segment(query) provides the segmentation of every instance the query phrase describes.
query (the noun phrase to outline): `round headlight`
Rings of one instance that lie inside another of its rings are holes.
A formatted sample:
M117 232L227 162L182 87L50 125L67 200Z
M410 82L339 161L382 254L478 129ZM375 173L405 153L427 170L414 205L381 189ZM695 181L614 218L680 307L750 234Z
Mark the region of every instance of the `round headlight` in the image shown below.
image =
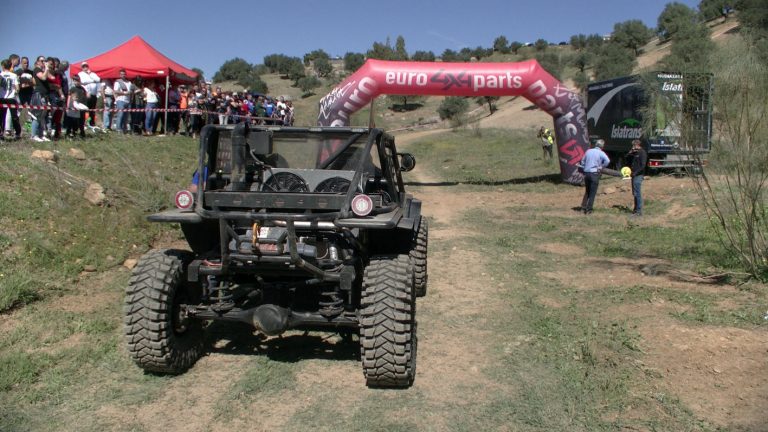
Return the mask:
M193 207L194 203L194 197L191 191L183 190L176 193L175 198L175 204L179 209L183 210L187 210Z
M366 216L372 212L373 208L373 203L372 199L368 196L363 194L357 194L353 199L351 205L353 213L358 216Z

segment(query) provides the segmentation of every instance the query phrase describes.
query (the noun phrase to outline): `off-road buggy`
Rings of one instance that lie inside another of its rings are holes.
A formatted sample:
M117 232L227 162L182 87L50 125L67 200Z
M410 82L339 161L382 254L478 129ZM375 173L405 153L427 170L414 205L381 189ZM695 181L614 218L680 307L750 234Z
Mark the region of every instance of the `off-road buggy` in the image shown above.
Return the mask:
M266 336L277 336L290 329L319 330L358 335L364 376L369 387L408 387L414 381L417 349L416 297L427 292L427 220L421 216L421 202L405 192L401 171L411 170L416 162L411 154L397 152L393 137L375 128L324 128L248 127L245 123L234 126L206 126L202 132L195 192L181 191L176 196L177 209L148 216L150 221L178 223L192 251L152 250L140 259L130 279L125 302L125 330L128 351L135 362L146 371L174 374L187 370L204 352L205 326L214 320L247 322Z

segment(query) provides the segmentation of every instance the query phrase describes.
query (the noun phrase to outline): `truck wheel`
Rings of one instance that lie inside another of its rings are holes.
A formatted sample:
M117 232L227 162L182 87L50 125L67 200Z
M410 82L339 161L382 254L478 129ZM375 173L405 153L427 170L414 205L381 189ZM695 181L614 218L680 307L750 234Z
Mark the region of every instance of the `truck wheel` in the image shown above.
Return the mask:
M410 255L413 261L414 268L415 286L414 288L416 297L425 297L427 290L427 278L428 280L427 267L428 237L428 221L422 217L419 226L413 247L411 250Z
M152 250L142 257L133 271L126 293L124 309L124 328L128 351L135 364L147 371L175 374L183 372L193 365L202 354L204 341L202 323L197 320L189 320L182 315L179 305L187 303L195 303L197 299L186 283L186 265L192 259L189 252L174 250Z
M360 344L363 370L368 387L409 387L415 378L417 342L415 314L415 298L413 290L413 269L409 255L405 255L373 256L364 273L361 301L360 326Z

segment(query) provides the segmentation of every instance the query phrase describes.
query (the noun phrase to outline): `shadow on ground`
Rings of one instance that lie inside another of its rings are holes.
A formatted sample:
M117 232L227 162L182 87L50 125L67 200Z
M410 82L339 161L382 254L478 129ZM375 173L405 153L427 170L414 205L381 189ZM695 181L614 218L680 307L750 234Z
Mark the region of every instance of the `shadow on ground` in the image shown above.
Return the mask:
M235 355L265 355L272 360L291 363L309 359L334 360L359 360L360 349L358 340L349 333L340 335L336 333L290 331L276 337L269 337L254 331L252 327L244 323L221 322L213 322L208 328L207 352L212 353Z

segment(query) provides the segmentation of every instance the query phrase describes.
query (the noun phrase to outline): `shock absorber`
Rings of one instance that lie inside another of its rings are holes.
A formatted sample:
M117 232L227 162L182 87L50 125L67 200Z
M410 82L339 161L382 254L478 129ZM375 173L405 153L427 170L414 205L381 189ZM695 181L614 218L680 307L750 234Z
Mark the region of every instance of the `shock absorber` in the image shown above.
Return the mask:
M208 292L210 301L212 301L211 308L214 312L221 313L225 313L234 308L234 305L232 293L229 287L229 283L225 281L218 282L214 276L208 276Z
M334 287L334 290L324 291L320 293L322 296L327 297L327 301L320 301L319 304L320 307L318 312L323 316L327 318L332 318L342 313L344 309L343 304L343 300L338 291L338 287Z

